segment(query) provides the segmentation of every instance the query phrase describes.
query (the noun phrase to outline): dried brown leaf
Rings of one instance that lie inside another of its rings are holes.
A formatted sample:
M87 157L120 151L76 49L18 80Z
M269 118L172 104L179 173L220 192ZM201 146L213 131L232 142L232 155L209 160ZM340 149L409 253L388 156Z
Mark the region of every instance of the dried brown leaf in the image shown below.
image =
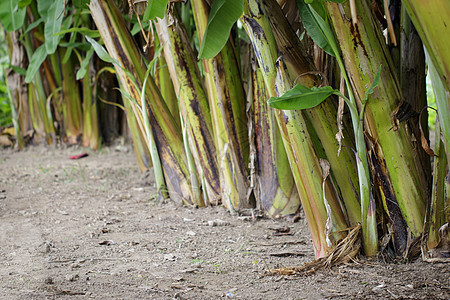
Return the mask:
M279 269L269 269L268 271L270 275L296 275L300 274L305 275L310 275L320 270L347 263L354 260L356 256L359 252L361 247L360 238L361 224L356 225L356 226L345 229L345 231L348 231L348 235L342 240L338 244L330 253L326 256L305 264L300 267L287 268L283 267ZM334 233L336 234L343 231L339 231Z
M294 275L296 274L296 270L293 268L289 268L281 267L283 268L275 269L270 269L269 271L270 275Z
M422 111L419 115L419 128L421 136L421 143L422 147L428 155L433 156L435 156L435 154L433 150L431 149L425 136L423 130L421 122L420 122L423 110Z

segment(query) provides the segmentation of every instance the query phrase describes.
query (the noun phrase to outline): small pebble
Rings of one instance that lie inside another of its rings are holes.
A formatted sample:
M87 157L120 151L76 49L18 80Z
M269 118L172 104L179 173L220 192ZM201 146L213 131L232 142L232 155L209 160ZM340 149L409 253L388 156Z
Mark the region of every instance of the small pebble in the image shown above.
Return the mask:
M224 226L229 225L229 222L228 222L218 219L214 220L212 220L208 221L208 225L211 226Z
M79 277L79 275L77 274L67 274L65 278L66 278L66 280L71 282L76 281Z
M44 281L45 284L53 284L54 282L52 277L47 277Z

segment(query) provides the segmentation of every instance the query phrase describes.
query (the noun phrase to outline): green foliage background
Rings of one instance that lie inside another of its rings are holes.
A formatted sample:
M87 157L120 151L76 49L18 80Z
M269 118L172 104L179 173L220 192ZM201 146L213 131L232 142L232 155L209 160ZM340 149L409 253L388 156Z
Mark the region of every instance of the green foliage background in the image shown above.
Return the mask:
M435 109L431 109L428 109L428 121L429 129L433 131L435 130L436 120L436 118L437 114L435 108L436 110L437 107L434 93L431 81L429 74L427 76L426 82L427 96L427 100L428 106L429 106Z

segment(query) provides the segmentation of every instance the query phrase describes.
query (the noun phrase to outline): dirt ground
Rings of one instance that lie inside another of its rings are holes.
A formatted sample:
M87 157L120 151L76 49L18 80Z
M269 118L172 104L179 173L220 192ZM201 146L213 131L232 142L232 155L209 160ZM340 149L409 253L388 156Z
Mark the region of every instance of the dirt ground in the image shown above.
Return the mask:
M305 220L296 223L232 216L219 206L202 209L185 208L173 203L155 203L152 175L139 173L132 149L128 146L115 146L95 152L80 148L30 147L20 153L7 148L0 151L0 299L212 299L225 298L248 299L450 299L450 269L448 264L429 264L418 260L405 264L391 264L362 261L320 272L310 276L266 276L267 268L292 267L313 260L312 246ZM69 156L88 151L89 156L79 160L70 160ZM285 227L290 229L289 235L276 236L276 229Z

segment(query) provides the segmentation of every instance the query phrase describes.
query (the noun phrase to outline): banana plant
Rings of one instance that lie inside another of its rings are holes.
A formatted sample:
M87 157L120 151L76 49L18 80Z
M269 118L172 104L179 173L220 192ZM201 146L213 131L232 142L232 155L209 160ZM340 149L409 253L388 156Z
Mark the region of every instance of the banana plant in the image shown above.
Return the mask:
M263 72L259 66L252 64L250 96L251 95L255 142L255 156L257 157L254 168L256 173L254 185L255 194L258 205L270 216L274 218L294 216L300 207L300 198L290 169L289 162L280 134L273 110L265 103L269 97L264 81Z
M221 197L219 169L216 148L209 104L194 54L192 49L184 27L175 11L169 9L166 13L165 17L156 24L156 28L161 42L164 46L164 54L168 63L170 62L169 71L178 97L180 101L180 111L184 122L188 128L189 146L195 159L196 167L200 174L200 178L205 178L205 183L204 190L210 203L217 203Z
M278 110L274 112L297 188L308 223L313 240L316 258L327 255L339 239L343 238L342 230L347 227L347 222L342 212L339 197L324 167L327 163L321 161L313 147L312 138L308 130L305 120L300 111ZM242 21L252 43L256 58L263 71L263 76L269 96L274 97L279 96L289 89L291 83L282 59L277 60L277 47L265 10L260 1L247 1L245 5Z
M367 97L373 92L374 88L379 82L379 71L371 87L367 90L362 109L358 112L357 104L339 52L339 50L331 29L324 18L311 6L300 0L296 3L298 3L303 22L312 39L328 53L335 57L346 82L349 99L336 90L329 86L319 88L315 87L309 88L299 84L280 97L271 97L267 103L274 108L288 110L309 109L315 107L334 94L344 99L350 111L353 125L356 145L356 156L360 188L361 218L362 225L364 250L367 256L371 256L376 255L378 248L378 244L375 209L375 203L371 193L371 187L370 178L363 127L362 117L364 112L364 107L367 102Z
M124 19L112 0L104 1L92 0L89 7L93 18L101 35L109 54L102 48L93 43L96 47L96 53L103 59L113 63L124 90L140 106L145 105L153 136L156 143L163 168L169 195L172 200L189 205L203 205L193 202L194 196L192 191L182 142L181 129L177 126L152 77L149 75L145 86L143 85L146 71L142 58L126 27ZM141 103L140 90L145 91L145 103Z
M432 189L431 200L427 206L427 212L425 228L425 234L428 234L427 243L427 248L432 249L438 246L439 242L445 243L445 241L440 241L439 236L439 228L450 221L449 207L450 203L450 171L449 154L448 150L445 146L448 141L444 131L449 119L449 112L445 110L448 103L448 92L446 92L444 84L440 77L437 69L432 61L428 51L425 51L431 77L433 90L438 108L438 119L436 123L436 135L434 151L433 184Z
M247 174L248 156L247 118L244 110L246 101L237 62L232 43L228 40L216 56L206 59L202 59L208 99L211 112L217 151L217 159L220 166L219 170L220 174L221 195L223 204L231 210L235 210L244 207L250 207L249 199ZM211 26L207 27L209 14L214 14L214 10L210 10L208 4L203 0L194 0L192 4L195 21L200 43L204 45L203 39L206 35L206 30L214 30ZM202 48L199 55L203 56ZM211 21L210 25L216 21ZM211 8L215 9L217 5Z
M354 92L356 103L360 110L363 106L364 96L368 87L373 82L377 69L381 66L380 80L376 91L368 97L362 117L364 121L364 134L367 140L370 160L374 182L381 194L382 201L393 231L394 241L397 254L405 252L408 245L408 227L414 237L419 237L422 233L426 199L430 193L429 186L429 179L424 176L423 166L428 166L420 161L423 156L416 153L422 150L419 143L420 138L413 135L407 122L402 122L403 102L399 81L378 22L375 18L371 5L366 1L357 1L354 7L357 16L351 16L351 5L347 2L340 4L329 2L323 3L329 16L330 24L339 42L343 65L346 70L350 84Z
M334 101L325 101L311 109L301 110L312 134L318 137L312 139L320 157L328 159L331 169L331 176L341 196L349 225L353 226L361 222L360 201L359 191L355 188L358 184L358 177L355 158L351 151L339 151L343 143L349 148L354 148L353 134L351 130L351 124L338 126L338 122L330 121L338 119L339 112ZM263 2L267 16L276 40L279 54L283 57L286 64L291 82L299 83L309 88L325 83L327 74L319 72L313 62L313 58L308 53L286 18L279 4L274 0L264 0ZM337 140L336 132L342 132Z
M444 87L448 93L450 90L450 70L448 66L450 65L450 50L448 46L447 39L442 37L448 36L450 33L450 29L448 25L448 17L450 14L450 5L449 1L443 0L435 0L431 3L427 3L417 0L406 0L402 2L403 6L405 7L429 54L430 60L435 66L437 73L441 79Z

